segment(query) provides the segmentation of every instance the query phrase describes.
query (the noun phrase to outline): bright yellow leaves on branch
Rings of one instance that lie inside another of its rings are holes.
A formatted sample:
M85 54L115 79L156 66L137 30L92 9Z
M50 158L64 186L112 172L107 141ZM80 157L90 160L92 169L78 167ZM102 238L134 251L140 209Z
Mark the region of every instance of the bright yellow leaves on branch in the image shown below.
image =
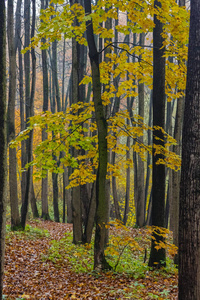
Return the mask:
M100 0L92 8L92 13L89 15L85 15L84 8L79 4L69 5L60 0L51 1L57 6L51 5L45 10L41 11L39 30L38 35L33 38L31 46L34 47L38 45L42 38L46 38L48 44L41 44L42 48L48 47L51 41L58 40L63 36L67 39L76 38L79 43L87 45L87 42L84 36L86 29L86 21L92 20L95 34L102 38L114 38L114 29L107 29L102 25L109 18L115 19L119 18L120 14L127 13L127 22L119 24L116 28L121 35L121 39L131 33L147 33L146 41L151 38L154 25L153 18L154 13L163 22L164 26L163 32L166 61L166 93L169 101L175 98L180 98L183 94L185 88L186 78L186 69L185 62L187 59L187 50L189 26L189 14L185 7L179 7L175 0L161 0L161 8L154 8L154 0ZM119 90L116 92L118 97L136 96L136 92L134 88L135 83L139 80L152 89L152 81L153 69L152 67L153 55L152 43L141 45L130 43L117 42L110 45L111 49L118 48L118 55L112 53L108 55L110 59L108 63L103 62L101 65L101 81L105 84L109 83L111 73L113 77L120 76ZM107 94L104 95L104 103L109 104L109 98L113 97L112 91L106 90ZM77 17L78 25L73 27L73 19ZM88 76L81 82L85 84L90 81ZM125 79L127 74L129 75L129 80ZM132 59L128 63L128 57ZM103 49L98 50L103 51Z
M46 128L48 135L48 139L39 143L36 147L34 153L34 159L31 165L34 165L34 175L36 180L46 176L47 171L62 173L63 167L70 166L74 169L70 177L68 188L79 185L82 185L96 180L96 171L98 167L98 154L97 131L96 123L93 119L94 108L93 103L85 103L79 102L69 107L66 112L60 112L53 114L50 112L43 112L36 116L30 118L30 126L23 132L19 134L15 141L11 142L10 146L15 147L22 140L27 138L27 133L35 128L42 129ZM108 134L107 138L108 144L108 149L116 153L118 156L117 162L113 165L109 162L108 167L108 177L114 176L118 177L123 176L119 170L134 166L132 159L126 160L126 151L136 151L145 161L148 153L152 153L152 147L140 142L138 138L143 135L148 131L154 132L152 128L144 124L144 120L139 116L135 116L132 119L128 111L123 111L108 119ZM180 168L180 157L169 151L169 147L177 142L174 139L165 133L162 128L156 128L156 130L161 129L164 133L165 143L165 147L153 145L154 151L158 154L164 154L163 160L158 162L164 164L168 167L177 170ZM79 154L74 158L69 150L72 146L77 149ZM59 166L51 154L53 154L59 158L61 153L65 154L60 159ZM128 136L133 140L129 149L126 145L126 140ZM127 125L127 118L130 122L130 125Z
M161 8L154 9L154 0L99 0L96 5L92 7L91 15L85 15L84 9L81 5L76 3L70 7L61 0L55 0L49 7L41 12L39 29L39 33L32 41L31 47L37 46L42 38L46 38L48 44L43 44L42 48L48 47L50 43L56 39L60 40L63 36L67 39L75 38L81 44L87 44L84 34L86 30L86 21L92 20L95 34L102 38L113 38L114 34L113 28L108 30L101 25L109 18L116 19L123 13L127 13L127 22L121 23L116 27L121 37L120 41L105 45L105 47L111 47L112 51L107 56L107 62L103 61L100 65L101 82L105 85L105 90L102 94L102 101L105 106L109 105L116 96L122 100L137 96L137 82L144 82L148 88L152 89L153 65L152 33L154 25L153 16L155 13L165 26L163 31L166 62L166 94L169 101L183 96L186 82L186 68L189 20L189 14L184 7L179 7L175 0L161 0ZM96 125L93 119L94 106L92 102L88 104L78 103L67 109L66 113L60 113L52 114L47 112L31 118L29 129L17 137L18 142L26 137L28 132L36 126L42 129L47 125L48 139L36 146L34 164L37 171L37 177L44 176L48 169L55 172L62 172L62 166L71 166L74 171L71 176L69 187L94 181L96 177L96 170L98 165ZM157 145L148 146L140 142L139 137L149 132L153 132L153 128L148 127L139 116L130 117L130 112L124 110L108 120L108 148L117 153L119 158L116 165L108 165L109 176L120 176L119 167L121 162L125 168L133 164L132 160L126 162L125 155L128 150L137 152L145 161L148 153L152 153L152 146L156 154L163 154L163 158L158 162L176 170L180 168L180 158L168 149L175 142L171 137L165 134L165 148ZM146 45L126 43L125 36L131 33L142 33L146 33ZM74 159L69 151L70 147L85 151ZM65 154L59 167L52 157L52 153L59 157L61 151ZM87 74L79 84L87 84L92 83L91 77ZM133 139L129 150L125 142L128 135ZM119 80L117 89L112 80ZM74 18L77 18L78 24L74 26ZM130 126L126 124L129 119ZM51 135L53 130L55 137ZM113 51L117 48L117 52Z
M126 255L126 249L131 249L130 253L134 255L141 255L141 252L145 253L145 248L149 247L151 239L155 239L154 235L155 233L160 236L163 237L163 241L156 242L155 248L158 250L162 248L167 250L170 256L174 256L177 252L177 247L171 243L171 234L168 229L154 226L148 227L144 229L138 229L135 232L134 229L125 227L120 220L110 221L106 226L105 224L106 228L110 228L110 236L109 245L105 251L106 257L111 265L112 265L114 270L116 270L121 258ZM139 240L143 240L143 247L142 249L138 242ZM113 231L113 227L115 228Z

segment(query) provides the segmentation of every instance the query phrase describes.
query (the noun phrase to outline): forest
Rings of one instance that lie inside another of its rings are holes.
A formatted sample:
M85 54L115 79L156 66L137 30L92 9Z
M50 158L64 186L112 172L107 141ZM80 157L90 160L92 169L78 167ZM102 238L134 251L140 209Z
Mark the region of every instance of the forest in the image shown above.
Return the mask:
M161 299L200 300L200 85L200 0L39 0L0 0L0 215L0 299L13 300L36 299L40 300L59 299Z

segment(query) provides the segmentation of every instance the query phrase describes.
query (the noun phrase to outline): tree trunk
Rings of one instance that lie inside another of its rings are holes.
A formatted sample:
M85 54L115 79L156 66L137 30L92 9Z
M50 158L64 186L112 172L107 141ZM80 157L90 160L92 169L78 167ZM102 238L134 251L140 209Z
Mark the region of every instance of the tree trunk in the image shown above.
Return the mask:
M25 81L25 97L26 125L27 127L28 123L30 116L30 109L31 105L30 100L30 51L27 51L24 55L24 59ZM26 173L26 181L25 196L21 209L21 226L25 229L26 217L28 209L28 202L30 183L30 179L31 171L29 167ZM28 47L30 43L30 0L25 0L24 3L24 28L25 32L24 34L25 38L24 43L24 48ZM32 133L30 133L29 137L26 141L26 164L28 161L28 159L31 160L31 154L29 150L31 150L31 139Z
M179 231L179 209L180 187L180 179L181 171L176 171L178 172L173 172L172 177L172 188L173 200L171 204L170 211L170 222L172 222L173 238L173 243L178 247L179 243L178 239ZM177 105L175 122L174 131L174 137L177 142L177 145L174 145L174 149L173 150L177 155L181 155L181 140L182 134L183 118L184 110L185 98L181 96L181 99L178 99ZM174 262L177 266L178 264L178 254L176 254L174 258ZM179 6L185 6L185 0L180 0L179 2Z
M33 215L33 218L39 218L39 213L37 208L37 204L35 195L33 181L31 177L31 181L30 185L31 183L29 194L30 194L29 197L32 211Z
M60 94L58 81L57 62L57 41L54 41L52 44L52 80L53 98L53 102L51 106L52 113L55 113L56 111L56 103L57 105L57 110L58 112L61 111ZM53 198L54 216L54 220L55 222L59 222L59 217L58 198L58 177L56 173L52 173L53 193ZM57 158L53 153L53 160L55 160L59 165L59 158ZM54 136L54 133L52 133L52 136Z
M0 76L0 167L1 165L0 174L0 183L1 181L0 190L0 300L3 296L3 277L4 263L5 241L5 227L6 205L6 179L7 153L6 144L7 146L6 137L6 17L5 2L0 0L0 60L0 71L1 69Z
M14 31L13 8L13 0L8 0L8 9L7 32L8 39L9 61L9 92L7 121L8 127L8 143L15 138L15 108L16 86L16 55L15 46ZM11 216L11 229L17 229L20 225L20 221L18 203L17 178L17 174L16 168L17 166L16 149L14 148L9 148L9 178L10 194Z
M197 0L192 0L191 3L190 24L188 57L187 72L187 78L185 104L184 115L182 141L182 167L181 172L179 218L179 287L179 300L195 300L200 299L200 129L200 104L199 100L200 96L200 89L199 85L200 79L200 2Z
M106 185L107 163L108 156L107 151L107 125L106 120L104 114L104 108L102 103L101 94L100 72L99 69L99 56L96 47L94 37L92 21L87 21L87 29L86 31L89 50L89 54L91 66L92 73L93 91L93 95L95 110L95 115L97 124L98 136L98 142L99 162L97 178L96 189L96 199L97 203L96 212L96 229L95 233L94 256L94 269L100 270L110 268L105 258L104 250L105 246L106 230L105 225L107 221L107 217L109 208L109 204L107 200L106 193ZM91 0L84 0L85 6L85 11L87 15L91 13Z
M164 147L164 135L162 130L155 128L156 125L164 129L165 123L165 61L163 44L164 40L162 36L163 24L160 22L155 13L154 18L155 26L153 30L153 123L154 129L153 136L153 145ZM162 164L157 164L157 162L160 158L163 159L163 154L155 154L155 149L154 147L152 156L153 164L152 191L152 225L154 226L165 227L165 166ZM162 248L158 250L155 249L155 243L158 243L163 240L163 236L157 235L155 231L153 235L154 239L152 239L150 257L149 262L149 266L158 268L165 264L165 249ZM154 2L154 7L161 7L161 3L156 0Z
M146 175L145 192L145 209L147 205L147 202L149 191L150 178L151 174L151 169L149 167L151 163L151 156L149 152L147 154L147 158L146 169L147 167ZM152 125L152 92L151 90L150 96L149 113L149 117L148 126L151 127ZM150 130L149 129L147 134L148 136L148 145L149 147L152 143L152 134ZM150 225L149 222L150 218L147 212L147 219L146 217L145 225ZM149 197L149 203L151 198L152 197ZM148 204L148 208L150 207ZM149 208L148 211L149 212L150 212Z
M18 49L18 58L19 78L19 87L20 107L20 120L21 126L20 128L22 132L25 128L25 105L24 100L23 79L23 62L21 50L22 50L22 46L21 25L21 12L22 0L18 0L17 3L16 13L15 34L15 46L17 51ZM21 141L21 169L23 170L25 169L26 161L26 141ZM26 180L26 172L22 171L21 176L21 200L22 204L25 198Z
M28 125L29 118L33 116L34 114L34 98L35 94L36 72L36 61L35 50L31 48L32 68L32 75L31 94L30 91L30 56L25 59L24 58L25 70L25 74L27 73L29 80L28 79L25 86L26 90L26 122ZM29 167L27 173L26 186L25 199L23 203L22 202L21 213L21 225L23 229L25 229L26 219L30 197L31 185L33 188L32 177L32 167ZM33 134L33 130L29 133L29 137L27 140L26 147L27 157L27 161L29 164L32 160L32 156ZM35 17L36 11L35 4L35 0L32 0L32 19L31 38L35 37L34 36L35 28ZM28 26L26 23L25 28L25 47L27 42L31 43L30 42L30 21L29 19ZM27 16L29 16L30 19L30 2L28 0L24 8L25 10L29 9L28 13L26 10ZM39 213L37 212L33 212L37 214ZM26 52L25 55L27 54Z
M137 191L137 204L136 221L136 225L140 227L144 226L145 224L145 195L144 176L144 163L141 158L139 154L138 156L138 164ZM139 108L138 113L143 119L144 117L144 83L139 82L138 85L138 101L139 101L138 106ZM140 35L140 39L139 43L142 47L145 43L145 33L141 33ZM139 140L143 145L143 136L141 136L140 138L139 136ZM141 58L139 56L139 62Z
M48 79L48 75L47 56L47 50L45 49L43 50L42 51L42 62L43 82L43 110L44 112L48 111L48 99L49 95L48 94L49 92L48 87L49 89ZM49 220L50 219L48 207L48 172L45 178L42 178L42 190L41 194L42 208L42 213L41 217L45 220ZM44 128L43 130L42 128L42 141L45 141L47 138L47 134L46 129L48 128ZM43 9L47 8L48 4L48 1L46 1L46 5L44 0L41 0L41 9ZM43 37L42 42L44 43L47 41Z

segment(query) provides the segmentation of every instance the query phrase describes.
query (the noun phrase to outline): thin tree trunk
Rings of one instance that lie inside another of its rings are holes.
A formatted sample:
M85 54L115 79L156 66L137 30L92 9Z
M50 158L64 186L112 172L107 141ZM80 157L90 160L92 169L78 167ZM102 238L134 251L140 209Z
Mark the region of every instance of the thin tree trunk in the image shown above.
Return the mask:
M0 0L0 60L0 71L1 69L0 76L0 164L1 168L0 175L0 183L1 181L0 190L0 300L3 296L3 281L4 263L5 241L5 227L6 205L6 180L7 152L6 145L7 147L6 136L6 17L5 2Z
M173 242L178 248L179 242L178 238L179 232L179 209L180 187L180 179L181 171L176 171L178 172L173 172L172 177L172 188L173 200L171 204L170 217L170 222L172 223L173 237ZM185 98L181 96L181 99L178 99L177 106L175 122L174 131L174 137L177 142L177 145L174 145L174 149L173 150L176 154L181 156L181 140L182 132L183 118L184 112ZM174 258L174 262L177 266L178 264L178 253L177 253ZM179 2L179 6L185 6L185 0L180 0Z
M15 108L16 86L16 54L15 47L14 30L14 26L13 11L14 7L13 0L8 0L8 8L7 31L8 40L9 60L9 92L7 121L8 127L8 143L15 138ZM11 229L17 229L20 225L20 221L18 203L17 175L16 167L17 165L16 152L16 148L9 148L9 178L10 194L11 216Z
M15 27L15 42L16 52L18 49L18 61L19 67L18 65L19 71L19 87L20 107L20 118L21 130L22 132L25 128L25 109L24 100L23 79L23 71L22 52L21 54L22 47L22 43L21 38L22 40L21 33L21 12L22 0L18 0L17 2L16 15L15 20L16 18ZM25 169L26 161L26 143L25 141L21 141L21 169L23 170ZM22 171L21 176L21 196L22 204L25 198L26 180L26 172Z
M51 106L52 110L52 114L56 112L56 105L57 103L57 110L58 112L61 111L60 94L58 81L57 62L57 41L54 41L52 44L52 78L53 98L53 105ZM56 173L52 173L53 193L53 200L54 214L54 218L55 222L59 222L59 217L58 198L58 177ZM54 154L53 156L53 160L55 160L59 165L59 162L56 156ZM54 135L54 133L51 134Z
M30 51L28 51L24 54L25 86L25 97L26 125L27 127L30 116L30 109L31 105L30 100ZM28 209L28 200L30 184L30 179L31 171L29 167L26 173L26 181L25 196L21 209L21 226L25 229L26 217ZM25 34L24 48L28 47L30 43L30 0L25 0L24 3L24 20L25 20L24 24ZM31 134L30 132L29 137L26 141L26 163L31 160L31 140L32 132Z
M151 156L149 152L147 154L147 158L146 169L147 167L146 176L145 193L145 209L147 205L147 200L149 191L150 177L151 173L151 169L149 167L151 163ZM149 117L148 126L151 127L152 125L152 91L150 94L149 115ZM149 129L147 134L148 136L148 145L149 147L152 143L152 135L150 130ZM145 223L147 225L151 225L148 222L148 214L147 212L147 217Z
M35 50L31 48L32 68L32 78L31 91L30 95L29 92L28 88L30 88L30 78L29 76L29 83L27 80L26 93L26 101L27 99L26 105L29 105L26 109L26 122L28 123L30 116L31 118L34 114L34 98L35 94L36 72L36 61ZM32 167L29 167L27 173L26 188L25 199L23 203L22 202L21 213L21 224L23 228L24 229L25 229L26 219L30 197L31 185L33 188L32 177ZM29 133L29 137L27 140L26 148L27 154L27 162L30 163L32 159L33 134L33 130ZM32 19L31 38L35 37L34 36L35 28L35 16L36 12L35 5L35 0L32 0L32 8L33 6L32 15ZM25 26L26 30L27 30L25 36L25 41L28 42L28 39L30 40L29 34L30 28L29 28ZM26 70L26 63L25 65L25 69L30 76L30 66L30 60L27 59L27 63L29 66ZM30 16L30 3L29 1L29 6L28 8L28 3L27 1L27 6L24 7L28 9L29 9L29 18ZM33 213L37 215L38 215L38 213L37 209ZM30 20L29 22L29 27L30 25ZM36 204L36 202L34 206L35 208ZM29 73L28 71L29 68Z
M138 156L138 177L137 187L138 191L137 196L137 206L136 221L136 225L140 227L144 226L145 224L145 195L144 176L144 162L141 158L139 154ZM139 108L138 113L143 119L144 117L144 84L139 81L138 86L138 106ZM145 43L145 33L141 33L139 42L140 46L144 45ZM142 135L139 139L140 143L143 143L143 137ZM142 57L139 57L139 62L141 58Z
M44 112L48 111L48 102L49 92L48 75L47 56L47 50L45 49L46 50L42 50L42 62L43 82L43 110ZM48 171L45 178L42 178L42 190L41 194L42 208L42 213L41 217L46 220L48 220L50 219L48 206ZM43 129L42 130L42 141L44 141L48 138L47 133L46 131L47 127ZM47 8L48 4L48 1L45 2L44 0L41 0L41 9L43 9ZM44 43L47 41L43 37L42 42Z

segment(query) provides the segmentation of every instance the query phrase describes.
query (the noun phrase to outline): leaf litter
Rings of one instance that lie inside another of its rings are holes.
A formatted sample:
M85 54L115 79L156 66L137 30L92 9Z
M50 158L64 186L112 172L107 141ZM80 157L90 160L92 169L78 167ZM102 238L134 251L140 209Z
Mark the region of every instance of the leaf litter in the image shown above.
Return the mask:
M114 299L145 299L149 300L154 299L178 299L177 275L171 274L166 274L163 272L156 272L147 271L142 278L135 278L126 274L113 272L101 273L90 272L86 273L76 273L68 261L62 261L56 264L49 260L44 260L41 258L47 254L53 240L59 241L65 236L66 232L72 232L72 224L63 224L47 221L33 222L29 222L30 226L40 228L50 233L39 236L35 235L31 239L30 234L18 234L12 233L6 240L5 266L4 287L3 292L6 300L23 299L47 300L82 299L94 300L99 299L109 300ZM139 229L132 229L136 231Z

